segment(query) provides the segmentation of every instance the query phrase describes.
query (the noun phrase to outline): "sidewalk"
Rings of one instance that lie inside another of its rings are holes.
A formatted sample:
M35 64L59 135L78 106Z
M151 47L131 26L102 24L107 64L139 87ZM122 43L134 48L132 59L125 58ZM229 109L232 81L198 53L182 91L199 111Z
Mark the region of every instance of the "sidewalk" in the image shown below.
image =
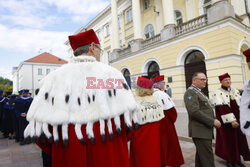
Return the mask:
M35 144L33 144L21 146L17 143L14 142L14 140L3 139L2 134L0 134L0 167L42 167L41 151L40 150ZM180 140L182 151L184 157L185 163L182 167L195 167L195 159L194 161L195 155L195 147L193 143L192 142L188 142L184 140ZM225 161L224 161L219 158L215 156L215 166L218 167L226 167ZM250 163L246 164L245 162L245 166L250 167Z

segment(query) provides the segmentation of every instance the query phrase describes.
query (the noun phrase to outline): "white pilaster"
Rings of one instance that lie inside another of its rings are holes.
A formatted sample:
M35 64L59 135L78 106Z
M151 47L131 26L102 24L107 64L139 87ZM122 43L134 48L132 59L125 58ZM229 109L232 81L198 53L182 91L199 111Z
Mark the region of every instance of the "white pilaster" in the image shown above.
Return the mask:
M166 26L170 25L175 24L174 17L174 11L173 4L173 0L162 0L163 8L164 22L164 26Z
M133 19L134 27L133 25L134 31L134 38L135 40L142 39L142 30L141 15L140 0L132 0L132 7Z
M124 19L124 15L122 12L120 16L119 15L120 21L121 35L121 42L122 46L125 45L126 42L125 37L125 28Z
M187 21L188 21L195 18L196 17L195 14L195 10L196 12L195 7L195 0L186 0L186 9Z
M111 44L112 46L110 47L114 50L116 50L120 49L119 36L118 28L119 30L118 26L118 22L117 7L117 0L111 0L111 8L112 22L112 26L111 37L112 35L111 40L112 38Z

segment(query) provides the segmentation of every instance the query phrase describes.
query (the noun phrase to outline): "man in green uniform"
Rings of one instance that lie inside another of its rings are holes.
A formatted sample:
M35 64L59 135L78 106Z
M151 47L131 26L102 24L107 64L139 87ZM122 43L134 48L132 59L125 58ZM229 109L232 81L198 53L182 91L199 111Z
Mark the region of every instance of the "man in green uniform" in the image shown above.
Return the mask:
M214 138L213 131L213 127L219 128L222 124L216 118L215 120L213 108L207 96L200 91L206 87L207 78L205 74L201 72L196 72L192 77L192 84L187 90L184 95L184 99L185 105L187 109L189 117L189 136L192 137L194 143L196 147L195 167L215 167L214 161L214 157L212 147L212 139Z

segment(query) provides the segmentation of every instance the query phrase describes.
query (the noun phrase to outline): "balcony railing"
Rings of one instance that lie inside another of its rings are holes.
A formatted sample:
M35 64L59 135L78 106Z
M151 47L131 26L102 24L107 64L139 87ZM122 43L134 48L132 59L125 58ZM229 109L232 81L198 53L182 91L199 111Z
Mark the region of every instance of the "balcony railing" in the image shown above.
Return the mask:
M141 45L142 49L146 48L151 45L157 43L159 41L161 41L161 37L159 33L158 35L152 37L141 42Z
M171 38L174 38L180 35L187 33L205 26L208 24L207 18L207 14L205 14L186 22L175 27L174 26L175 31L175 35ZM140 50L142 50L149 47L157 44L163 40L165 39L161 39L161 34L157 34L157 35L148 39L141 41L140 46ZM110 61L113 62L130 54L132 51L131 47L129 47L122 50L119 50L116 56L111 58L113 59Z
M122 57L130 53L131 53L131 47L128 47L122 50L119 50L118 53L119 57Z
M179 25L175 27L175 32L176 36L186 33L199 28L204 26L207 25L207 15L205 14L203 15L202 15L189 21Z

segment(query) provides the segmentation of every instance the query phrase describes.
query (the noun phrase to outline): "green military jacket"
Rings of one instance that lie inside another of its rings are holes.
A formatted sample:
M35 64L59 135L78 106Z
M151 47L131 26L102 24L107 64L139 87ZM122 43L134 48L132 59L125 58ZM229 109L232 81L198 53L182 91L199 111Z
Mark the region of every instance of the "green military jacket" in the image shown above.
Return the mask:
M198 88L192 85L187 90L184 95L184 100L185 104L189 117L189 126L188 124L189 132L189 137L196 138L209 139L213 139L214 137L213 133L214 121L215 118L213 108L207 96L202 93Z

